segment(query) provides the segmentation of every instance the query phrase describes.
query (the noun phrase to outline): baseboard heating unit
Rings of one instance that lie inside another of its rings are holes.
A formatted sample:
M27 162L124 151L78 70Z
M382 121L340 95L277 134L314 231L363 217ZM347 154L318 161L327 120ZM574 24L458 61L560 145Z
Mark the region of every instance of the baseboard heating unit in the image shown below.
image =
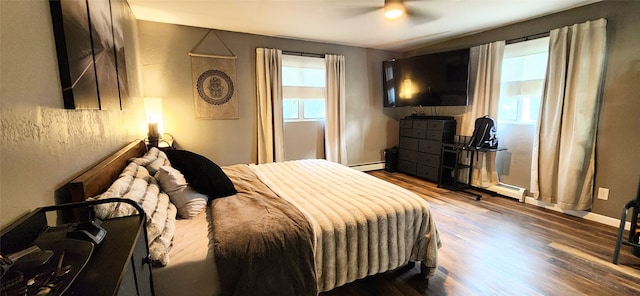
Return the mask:
M373 163L368 163L352 165L348 166L350 167L357 170L365 172L367 171L380 170L384 169L385 167L385 163L383 162L371 162Z
M523 188L507 184L501 183L499 183L499 184L486 188L487 190L492 191L500 195L512 198L517 199L521 202L525 202L525 189Z

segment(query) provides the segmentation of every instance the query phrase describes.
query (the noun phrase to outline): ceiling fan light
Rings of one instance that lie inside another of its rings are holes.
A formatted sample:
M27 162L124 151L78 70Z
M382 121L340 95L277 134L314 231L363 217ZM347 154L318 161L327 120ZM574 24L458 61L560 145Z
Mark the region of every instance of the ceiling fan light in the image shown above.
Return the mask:
M395 2L387 2L384 8L384 14L387 19L394 19L398 18L404 14L404 7L401 3Z

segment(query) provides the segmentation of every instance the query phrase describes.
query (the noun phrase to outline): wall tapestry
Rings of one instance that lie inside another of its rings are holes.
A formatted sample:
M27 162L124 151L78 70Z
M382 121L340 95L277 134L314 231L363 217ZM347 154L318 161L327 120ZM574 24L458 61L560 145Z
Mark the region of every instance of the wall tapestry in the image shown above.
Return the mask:
M214 47L222 43L224 50L230 54L229 56L213 54L189 53L191 60L193 93L195 104L195 117L203 119L239 119L236 77L236 57L226 45L214 32L213 37L217 38L217 42L205 42L212 32L211 29L194 49L199 49L207 51L216 51Z
M124 45L125 35L133 32L124 32L133 16L126 0L105 0L101 1L75 0L51 0L50 4L64 105L68 109L88 109L121 110L122 100L126 100L128 96L128 85Z

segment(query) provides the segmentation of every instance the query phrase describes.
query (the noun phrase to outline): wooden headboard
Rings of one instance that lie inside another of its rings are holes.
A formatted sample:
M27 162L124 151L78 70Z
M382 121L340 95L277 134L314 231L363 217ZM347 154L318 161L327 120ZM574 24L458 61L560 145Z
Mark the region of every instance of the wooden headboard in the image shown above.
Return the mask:
M86 200L86 198L95 196L105 191L118 177L127 164L129 159L143 156L147 150L147 146L143 140L137 140L122 148L86 171L69 183L70 196L72 202L78 202Z

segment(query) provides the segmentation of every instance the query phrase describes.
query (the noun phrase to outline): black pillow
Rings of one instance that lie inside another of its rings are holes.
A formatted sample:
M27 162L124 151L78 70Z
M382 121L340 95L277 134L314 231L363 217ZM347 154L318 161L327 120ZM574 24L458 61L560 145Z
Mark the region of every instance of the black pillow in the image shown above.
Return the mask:
M221 197L229 196L237 193L237 192L232 182L220 167L212 161L205 157L189 151L183 150L176 150L170 149L164 151L170 161L172 166L181 172L191 187L202 194L209 196L210 200Z

